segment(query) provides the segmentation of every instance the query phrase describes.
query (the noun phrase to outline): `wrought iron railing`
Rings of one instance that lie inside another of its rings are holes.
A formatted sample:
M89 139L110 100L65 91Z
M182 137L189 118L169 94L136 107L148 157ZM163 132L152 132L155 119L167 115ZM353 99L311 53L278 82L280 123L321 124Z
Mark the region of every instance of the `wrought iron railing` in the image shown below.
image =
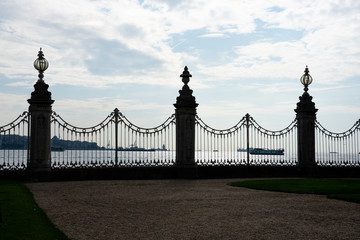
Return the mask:
M175 164L176 138L176 123L174 114L169 117L159 126L152 128L142 128L131 123L126 117L120 113L118 114L119 130L119 136L118 141L119 149L115 152L118 154L119 166L169 166Z
M315 121L316 154L315 159L318 166L327 166L356 167L360 167L360 120L358 120L350 129L342 133L337 133L331 132L323 127L318 121Z
M85 128L77 127L67 122L54 111L51 117L51 129L52 133L51 146L51 159L53 168L121 167L152 166L171 166L175 164L176 137L175 116L171 115L163 124L153 128L145 128L139 127L130 122L122 113L116 109L100 123L92 127ZM197 165L214 166L230 165L275 166L293 166L297 164L297 124L295 120L287 127L279 131L270 131L260 126L248 113L233 127L222 130L215 129L205 124L198 115L195 119L195 158ZM342 133L333 133L324 128L319 122L315 120L315 131L316 165L321 166L350 167L360 167L360 119L349 130ZM0 127L0 170L17 170L26 168L28 160L29 136L29 122L30 116L28 112L24 112L12 122Z
M283 129L278 131L274 131L268 130L262 127L251 117L249 119L249 144L254 150L253 154L249 154L253 157L250 158L250 164L259 165L280 165L293 166L297 165L297 153L298 149L297 142L297 123L296 119L291 122L287 127ZM257 148L269 150L264 152L265 154L261 151L256 151Z
M51 142L52 146L52 168L106 167L164 166L173 165L175 161L175 119L174 115L170 116L163 124L153 128L142 128L135 125L128 120L122 113L116 109L111 113L102 122L92 127L86 128L77 127L68 123L55 113L52 114L52 138Z
M27 165L28 158L29 134L29 112L24 112L15 119L15 120L8 124L0 127L0 170L16 170L25 169Z
M212 128L206 124L196 115L196 135L195 144L196 152L195 157L198 165L270 165L279 166L288 165L292 166L297 164L297 142L296 119L285 129L278 131L272 131L262 128L248 113L234 126L228 129L220 130Z
M195 122L195 150L196 148L195 157L196 163L199 165L245 165L247 162L245 156L236 150L242 147L246 147L246 132L246 121L245 117L240 120L236 125L230 128L222 130L215 129L207 125L203 121L200 117L196 115Z

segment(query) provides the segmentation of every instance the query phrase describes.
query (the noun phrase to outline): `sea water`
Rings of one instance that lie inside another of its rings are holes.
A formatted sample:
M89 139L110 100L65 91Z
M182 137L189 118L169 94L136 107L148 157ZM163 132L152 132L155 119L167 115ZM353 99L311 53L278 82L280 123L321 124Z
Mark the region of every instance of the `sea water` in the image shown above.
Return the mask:
M283 155L253 155L249 154L249 159L246 152L204 151L195 151L195 161L200 165L245 165L249 163L251 165L297 165L297 153L286 153ZM72 163L75 166L80 166L95 165L102 166L115 164L115 156L116 154L114 150L67 150L57 152L52 150L51 155L51 161L53 166L60 165L67 166ZM117 154L118 163L120 166L143 165L149 166L154 165L171 165L175 163L176 155L176 151L169 151L118 151ZM360 166L360 154L356 153L316 153L316 163L323 166L332 165L339 166L341 165ZM26 167L27 163L27 150L19 150L0 150L0 165L15 166L22 166Z

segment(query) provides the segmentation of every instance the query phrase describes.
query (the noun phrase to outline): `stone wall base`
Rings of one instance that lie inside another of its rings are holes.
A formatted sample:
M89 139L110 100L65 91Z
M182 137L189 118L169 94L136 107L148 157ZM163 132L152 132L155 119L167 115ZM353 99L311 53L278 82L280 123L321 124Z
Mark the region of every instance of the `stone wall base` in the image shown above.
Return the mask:
M25 170L0 170L0 179L8 179L24 181L66 181L89 180L106 180L155 179L201 179L224 178L314 178L360 178L360 167L351 168L343 167L321 167L302 169L296 167L238 166L208 166L186 167L179 167L172 166L168 167L144 167L122 168L88 168L66 169L52 169L51 172L37 172Z

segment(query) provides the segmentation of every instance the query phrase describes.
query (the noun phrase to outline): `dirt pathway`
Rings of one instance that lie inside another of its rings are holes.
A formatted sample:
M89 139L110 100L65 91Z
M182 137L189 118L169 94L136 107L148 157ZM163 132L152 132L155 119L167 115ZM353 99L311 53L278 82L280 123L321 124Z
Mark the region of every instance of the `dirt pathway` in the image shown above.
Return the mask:
M234 179L218 179L216 180L164 180L92 181L36 183L27 184L41 208L45 210L51 220L73 240L149 239L290 239L360 239L360 204L328 199L324 196L279 193L246 189L227 186L226 183L238 180Z

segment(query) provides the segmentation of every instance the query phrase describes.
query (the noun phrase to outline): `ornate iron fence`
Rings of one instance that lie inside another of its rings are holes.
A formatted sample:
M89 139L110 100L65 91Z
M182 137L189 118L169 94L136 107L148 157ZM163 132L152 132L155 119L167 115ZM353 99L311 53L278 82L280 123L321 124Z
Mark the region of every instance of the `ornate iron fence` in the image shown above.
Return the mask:
M102 167L110 167L159 166L164 166L173 165L175 161L175 119L174 115L170 116L163 124L153 128L142 128L135 125L128 120L122 113L116 109L100 123L92 127L86 128L77 127L66 122L59 115L54 112L51 119L52 131L52 137L51 141L52 149L52 168L58 168Z
M316 162L318 166L327 166L356 167L360 167L360 120L358 120L350 129L342 133L337 133L331 132L326 129L317 121L315 121L316 155Z
M27 165L28 158L29 134L29 112L24 112L15 119L15 120L8 124L0 127L0 170L16 170L25 169Z
M234 126L228 129L222 130L214 129L205 124L197 115L195 124L196 130L196 137L195 141L196 152L195 157L198 165L252 165L291 166L297 164L297 142L296 119L285 129L278 131L272 131L262 128L248 113Z
M92 127L85 128L77 127L67 122L54 111L51 117L51 130L52 134L51 145L52 168L77 168L100 167L170 166L175 163L176 155L176 130L175 115L170 116L163 124L153 128L141 128L130 122L122 113L116 109L100 123ZM297 124L295 119L286 129L278 131L270 131L260 126L248 113L234 126L228 129L220 130L212 128L203 122L198 115L195 119L195 160L198 165L212 166L235 165L249 165L292 166L297 164ZM319 122L315 120L316 165L321 166L348 167L360 167L360 119L349 130L342 133L333 133L324 128ZM26 168L28 160L29 136L29 122L30 116L28 112L24 112L12 122L0 127L0 170L18 170Z

